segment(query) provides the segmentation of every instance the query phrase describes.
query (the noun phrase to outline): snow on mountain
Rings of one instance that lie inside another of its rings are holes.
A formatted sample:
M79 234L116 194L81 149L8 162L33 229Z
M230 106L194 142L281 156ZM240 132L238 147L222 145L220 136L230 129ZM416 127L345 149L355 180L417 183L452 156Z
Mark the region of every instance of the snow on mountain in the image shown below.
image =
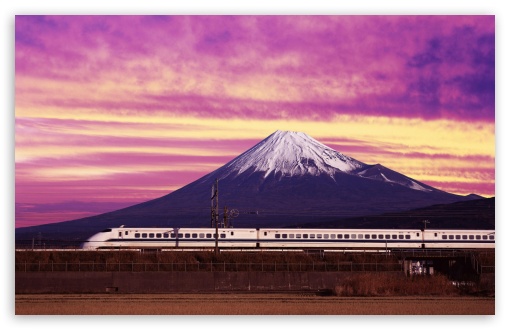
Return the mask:
M410 178L392 170L385 167L379 164L374 165L369 165L364 169L356 173L356 175L366 178L379 181L401 185L411 189L416 190L427 192L430 192L434 190L434 188L418 182Z
M248 170L259 172L265 172L264 177L268 177L271 173L286 176L300 176L307 175L318 176L322 174L326 174L332 178L339 171L346 173L350 173L366 166L365 164L338 152L312 138L304 133L278 130L274 133L224 166L225 171L224 176L234 173L238 175Z
M283 131L278 130L236 158L209 175L222 179L230 176L236 177L244 173L262 172L264 180L270 176L281 179L285 177L319 176L326 175L334 181L337 174L341 173L355 176L370 180L381 181L390 184L397 184L415 190L427 192L432 191L433 188L417 182L397 172L391 170L379 164L369 165L341 153L323 144L303 132Z

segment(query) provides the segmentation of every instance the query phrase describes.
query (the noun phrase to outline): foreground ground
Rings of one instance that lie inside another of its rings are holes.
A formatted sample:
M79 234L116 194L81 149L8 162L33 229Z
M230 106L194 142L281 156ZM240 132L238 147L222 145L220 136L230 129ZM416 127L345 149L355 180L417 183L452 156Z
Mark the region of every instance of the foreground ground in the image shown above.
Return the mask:
M311 295L287 294L240 294L231 293L227 294L88 294L15 295L15 315L495 315L495 299L483 297L436 297L432 296L410 297L337 297L333 296L323 297Z

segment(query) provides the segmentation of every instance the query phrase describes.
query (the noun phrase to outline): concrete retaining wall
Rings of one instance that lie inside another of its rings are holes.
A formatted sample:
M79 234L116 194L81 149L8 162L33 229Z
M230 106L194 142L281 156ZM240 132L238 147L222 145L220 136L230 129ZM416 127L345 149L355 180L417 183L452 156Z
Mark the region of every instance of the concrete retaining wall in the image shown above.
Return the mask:
M175 293L198 292L253 291L313 291L331 289L358 272L139 272L21 272L15 272L15 294L51 293L103 293L107 292L130 293ZM406 276L401 272L393 272L398 276Z

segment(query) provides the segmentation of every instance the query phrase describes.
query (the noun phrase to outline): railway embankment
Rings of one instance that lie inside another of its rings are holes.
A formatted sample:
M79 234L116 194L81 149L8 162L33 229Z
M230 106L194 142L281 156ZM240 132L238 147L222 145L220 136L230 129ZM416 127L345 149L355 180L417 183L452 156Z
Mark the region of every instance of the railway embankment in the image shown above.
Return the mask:
M205 292L248 292L289 291L314 291L321 292L331 290L356 275L356 273L340 272L248 272L244 271L236 272L199 272L195 271L181 272L163 272L44 272L16 273L16 294L38 293L103 293L107 292L118 293L182 293ZM394 272L390 276L402 279L406 277L400 272Z
M330 293L345 296L426 295L448 295L465 293L494 294L494 272L476 273L470 272L468 279L453 279L440 271L433 274L408 272L409 263L395 255L368 253L347 253L318 254L269 252L265 253L223 253L218 255L208 252L179 252L143 253L132 251L81 252L75 251L16 251L15 294L70 293L165 293L220 292L268 292L285 291ZM480 270L480 263L490 263L491 255L483 254L476 257Z

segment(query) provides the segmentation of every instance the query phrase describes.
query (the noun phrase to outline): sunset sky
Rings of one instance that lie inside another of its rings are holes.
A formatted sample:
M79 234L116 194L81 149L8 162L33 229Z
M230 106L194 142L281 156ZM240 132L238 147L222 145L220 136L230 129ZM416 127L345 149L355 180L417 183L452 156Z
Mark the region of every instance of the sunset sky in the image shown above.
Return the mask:
M15 16L15 227L23 227L75 219L114 210L165 195L220 167L277 130L301 131L344 154L369 164L378 163L436 188L462 195L473 193L488 197L495 195L495 16L192 16Z

